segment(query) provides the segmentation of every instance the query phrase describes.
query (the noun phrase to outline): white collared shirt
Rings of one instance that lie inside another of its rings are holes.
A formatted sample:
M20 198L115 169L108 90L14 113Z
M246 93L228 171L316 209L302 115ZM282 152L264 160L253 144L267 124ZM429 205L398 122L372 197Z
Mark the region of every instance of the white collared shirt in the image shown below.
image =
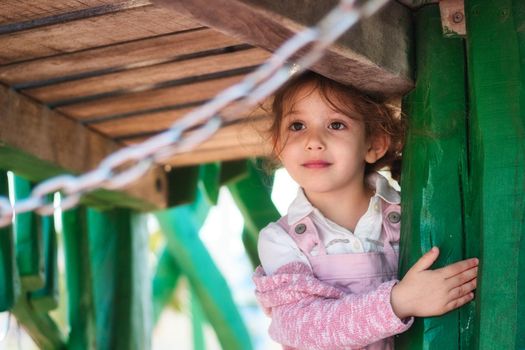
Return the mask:
M374 173L367 178L367 182L375 189L375 194L370 200L368 208L364 215L360 218L353 232L335 223L327 218L309 202L301 188L299 188L297 196L289 207L287 220L291 227L306 216L310 216L318 231L328 254L342 254L378 251L383 248L373 243L379 240L382 228L382 200L392 204L400 204L400 195L389 183L386 178L378 174ZM261 230L258 241L258 254L266 274L271 275L280 267L288 263L298 261L310 265L306 256L299 249L295 242L279 224L272 222ZM312 254L316 254L315 249Z

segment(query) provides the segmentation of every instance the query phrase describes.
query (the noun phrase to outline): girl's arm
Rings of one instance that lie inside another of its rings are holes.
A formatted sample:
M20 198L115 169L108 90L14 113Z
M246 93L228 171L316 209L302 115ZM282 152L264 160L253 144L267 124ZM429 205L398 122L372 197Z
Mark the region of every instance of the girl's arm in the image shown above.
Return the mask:
M315 278L310 269L302 263L292 263L282 267L273 276L266 276L259 268L254 277L257 298L266 311L271 313L272 321L269 332L272 338L283 345L295 348L320 349L337 349L360 348L380 340L402 332L410 327L413 320L409 319L404 322L395 315L390 302L391 290L396 281L385 282L372 292L361 294L347 294L340 290Z

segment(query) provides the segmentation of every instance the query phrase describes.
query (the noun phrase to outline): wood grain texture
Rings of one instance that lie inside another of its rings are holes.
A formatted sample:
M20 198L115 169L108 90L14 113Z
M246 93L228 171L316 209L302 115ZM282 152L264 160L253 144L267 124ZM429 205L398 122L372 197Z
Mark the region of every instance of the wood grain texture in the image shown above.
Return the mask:
M75 104L57 108L61 112L75 119L84 121L101 119L105 117L133 113L137 114L143 112L154 109L177 106L178 105L207 100L214 96L225 88L238 82L242 79L242 76L231 77L211 80L167 88L158 89L142 92L130 93L115 97L102 98L93 101Z
M476 294L475 327L470 343L472 349L525 349L525 198L525 100L525 65L523 59L525 55L525 3L520 0L489 1L473 0L465 3L467 26L466 48L468 53L467 62L469 69L470 137L470 174L468 212L468 249L481 258L481 267L478 277L479 282Z
M440 256L432 268L438 268L466 258L464 246L464 191L467 174L467 142L466 137L467 117L465 93L466 86L463 41L444 38L441 29L441 21L438 4L422 7L415 12L415 42L418 72L415 89L405 98L404 111L409 119L408 135L403 153L402 185L402 217L400 251L400 278L404 275L423 254L435 246L440 247ZM439 317L416 318L412 327L406 332L396 337L396 349L413 350L427 349L432 350L459 350L462 336L473 328L472 316L463 318L458 309Z
M12 33L18 31L24 30L81 19L89 17L102 15L127 9L134 8L151 4L149 0L132 0L128 1L112 2L103 3L87 2L83 3L79 1L74 3L59 3L54 8L51 3L42 2L39 4L30 4L25 2L15 3L11 1L3 2L0 6L0 14L2 22L0 22L0 34Z
M173 81L186 79L191 80L204 75L241 68L257 66L271 55L265 50L254 48L228 53L220 54L156 65L142 68L125 70L120 72L60 83L38 88L22 90L24 93L46 104L60 104L60 101L76 99L80 99L84 96L91 96L105 94L113 92L132 92L151 89Z
M37 2L33 0L3 0L0 4L0 25L10 24L38 19L44 17L48 17L55 16L75 11L84 10L96 7L121 4L126 2L131 3L134 1L112 0L63 0L59 1L49 0L41 0Z
M271 120L268 116L261 118L248 118L247 120L223 127L209 139L197 146L190 152L180 153L162 163L174 166L180 166L193 165L218 161L223 161L240 159L261 156L268 156L271 151L271 147L267 139L265 132L269 127ZM133 144L146 140L142 137L124 140L125 144Z
M411 20L409 10L396 2L390 2L384 9L374 16L363 21L345 37L329 48L322 59L312 69L329 77L347 84L353 85L366 92L383 96L404 93L412 88L410 60L410 50ZM305 13L315 19L326 12L327 4L336 4L336 1L324 2L309 1L306 5L304 1L293 1L281 2L238 0L230 1L222 0L214 1L212 6L205 0L155 0L156 4L175 9L181 13L188 13L204 24L230 34L253 45L273 51L286 39L309 24L310 18L303 19L295 16ZM281 8L292 9L283 13L278 12ZM354 46L357 41L358 45L359 51ZM233 18L230 13L236 14Z
M121 145L81 125L59 113L52 111L17 93L0 85L0 122L2 126L0 130L0 166L15 171L19 171L33 181L39 181L62 172L83 173L95 168L101 160L109 154L119 149ZM138 182L122 192L103 191L99 194L93 193L93 200L112 202L126 200L121 204L141 208L163 208L166 202L165 187L158 189L157 182L162 186L166 180L163 170L159 168L153 169Z
M174 33L152 38L148 38L126 43L118 44L107 47L93 49L26 62L4 66L0 66L0 80L10 85L19 86L25 86L39 84L46 81L62 80L135 68L172 61L188 55L231 46L241 44L238 40L209 29L201 29L186 32Z
M144 6L139 8L122 11L105 15L37 28L22 31L0 36L0 64L6 64L19 61L83 50L122 42L129 41L200 27L200 25L194 21L170 11L152 6Z

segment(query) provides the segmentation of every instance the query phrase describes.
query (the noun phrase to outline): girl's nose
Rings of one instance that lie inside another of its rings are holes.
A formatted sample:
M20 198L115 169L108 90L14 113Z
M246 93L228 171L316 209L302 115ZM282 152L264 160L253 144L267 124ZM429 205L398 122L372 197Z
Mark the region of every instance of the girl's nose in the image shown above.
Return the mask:
M306 143L306 147L305 148L310 151L313 150L323 150L325 149L325 145L320 134L312 132L309 136Z

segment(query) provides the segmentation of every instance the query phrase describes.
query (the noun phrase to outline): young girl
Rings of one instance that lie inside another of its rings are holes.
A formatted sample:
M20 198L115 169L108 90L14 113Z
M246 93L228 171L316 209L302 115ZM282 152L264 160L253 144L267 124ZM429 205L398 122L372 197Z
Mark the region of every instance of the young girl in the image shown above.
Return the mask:
M469 259L435 270L429 269L440 253L437 247L432 248L410 269L402 280L397 280L398 247L400 223L400 196L376 170L392 165L399 155L404 131L402 121L388 108L350 88L313 73L306 73L277 92L273 104L275 119L272 129L275 154L292 177L301 186L285 217L261 230L258 247L261 264L254 276L257 298L272 320L269 331L271 337L288 349L393 349L393 336L408 329L416 317L441 315L472 300L477 278L478 259Z

